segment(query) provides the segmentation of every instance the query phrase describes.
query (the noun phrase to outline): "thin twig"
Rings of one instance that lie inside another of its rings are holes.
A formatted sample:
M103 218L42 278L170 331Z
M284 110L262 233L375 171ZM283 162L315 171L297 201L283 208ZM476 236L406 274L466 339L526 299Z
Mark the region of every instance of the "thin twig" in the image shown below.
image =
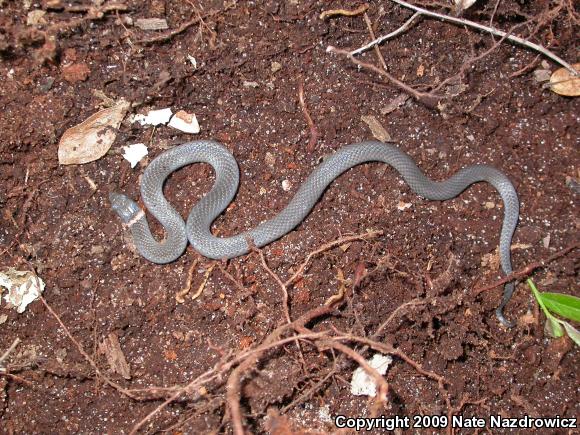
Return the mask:
M385 71L389 71L385 60L382 54L378 45L377 44L374 48L375 53L382 67ZM364 13L363 17L367 26L368 31L372 41L376 38L372 24L369 17L367 13Z
M287 323L291 323L291 320L289 308L289 298L287 286L280 278L269 266L261 249L255 248L259 256L263 267L271 277L275 280L282 290L283 296L283 304L284 312L286 319Z
M198 262L197 257L192 263L188 272L186 283L184 287L177 292L176 291L175 298L176 302L182 305L185 301L184 297L190 292L193 278L193 273Z
M140 400L137 396L127 389L116 383L106 376L104 374L98 367L96 363L88 353L84 349L82 345L77 341L59 316L48 303L43 296L39 295L39 298L51 315L53 316L69 339L73 342L79 352L87 361L91 366L97 375L107 384L126 396L136 400ZM36 286L40 288L39 278L34 267L26 258L21 258L28 266L33 275L36 282Z
M374 35L370 34L373 40L367 44L349 53L354 56L361 54L369 49L377 46L389 39L391 39L406 31L417 17L418 17L422 14L419 12L414 13L404 24L394 31L388 34L375 39Z
M557 252L542 260L534 262L524 267L489 285L477 288L474 290L475 296L483 292L491 290L501 286L506 283L528 276L536 269L544 267L549 263L559 258L580 247L580 242L577 242Z
M89 363L97 375L107 384L123 394L135 400L139 400L139 398L131 392L104 375L90 355L85 351L83 347L75 338L58 315L41 295L39 298L53 317L55 318L67 336L74 344L79 352ZM36 272L33 273L37 278Z
M426 304L430 301L426 299L416 298L401 305L396 308L391 314L377 329L371 336L372 339L379 337L388 324L403 310L411 306L417 306Z
M351 52L330 46L325 51L343 55L346 57L358 66L375 72L384 77L405 92L423 104L430 108L434 108L437 107L437 101L445 97L429 93L424 93L416 90L397 79L386 71L383 70L372 64L360 61L354 58Z
M365 240L377 237L383 234L383 231L377 230L379 231L369 231L365 233L349 236L345 236L331 242L325 244L308 254L306 258L295 273L284 283L288 287L302 276L307 266L314 257L337 246L350 242L358 240Z
M350 341L368 345L369 347L386 354L390 354L398 357L414 368L418 372L427 377L435 380L442 386L447 382L444 377L434 372L424 369L421 364L414 360L401 350L395 348L391 345L375 341L371 339L352 335L350 334L346 334L335 337L331 337L332 340L343 341Z
M2 364L6 359L9 355L16 347L21 341L19 337L16 337L12 343L6 351L0 357L0 367L2 367Z
M220 14L228 10L233 6L229 6L222 10L213 11L203 15L198 14L186 22L182 24L177 28L173 30L167 32L150 38L146 38L135 41L135 43L147 45L148 44L163 42L167 41L173 38L173 37L182 33L192 26L197 24L203 22L204 19Z
M496 36L504 37L508 40L541 53L545 56L569 70L574 76L578 76L579 72L574 69L574 67L551 51L542 46L531 42L523 38L514 35L510 35L506 32L468 20L462 18L450 16L434 12L428 10L409 3L403 0L390 0L393 2L410 9L423 15L435 18L456 24L465 25Z

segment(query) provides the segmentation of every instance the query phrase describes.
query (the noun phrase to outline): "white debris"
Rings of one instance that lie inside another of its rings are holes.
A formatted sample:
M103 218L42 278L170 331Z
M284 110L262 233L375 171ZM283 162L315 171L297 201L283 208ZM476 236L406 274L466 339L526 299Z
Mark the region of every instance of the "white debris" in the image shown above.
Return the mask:
M543 245L545 249L548 249L550 245L551 240L551 236L549 233L547 236L542 239Z
M376 397L376 384L372 377L367 374L363 368L359 367L354 371L351 383L351 394L358 396L364 395L372 397ZM367 361L370 366L376 370L382 375L385 375L389 366L392 362L391 356L379 354L375 354L371 359Z
M195 114L191 114L182 110L180 110L173 116L169 122L169 126L182 131L188 133L196 134L200 132L200 127L197 119Z
M46 13L46 11L41 10L37 9L39 10L33 10L27 13L27 24L28 26L32 26L40 24L44 24L47 22L46 21L44 17Z
M330 407L328 405L324 405L322 406L321 406L318 413L319 419L321 422L326 423L332 423L333 421L330 411Z
M23 313L28 305L39 297L44 290L45 284L43 281L30 271L19 271L9 267L8 271L0 272L0 287L4 287L8 292L4 297L5 301L16 309L18 313Z
M132 122L138 122L142 125L149 125L156 126L162 124L167 124L170 120L173 114L171 108L164 108L166 109L153 110L149 111L147 115L137 114L132 117Z
M284 191L288 191L290 190L292 186L290 181L286 179L284 180L283 180L281 184Z
M188 54L187 53L187 57L190 62L193 66L194 69L197 69L197 62L196 58Z
M397 209L400 211L404 211L412 207L412 203L406 203L402 201L398 201L400 202L397 205Z
M132 169L136 166L139 161L148 154L148 150L146 145L142 143L133 144L128 146L123 146L124 152L123 157L130 162Z

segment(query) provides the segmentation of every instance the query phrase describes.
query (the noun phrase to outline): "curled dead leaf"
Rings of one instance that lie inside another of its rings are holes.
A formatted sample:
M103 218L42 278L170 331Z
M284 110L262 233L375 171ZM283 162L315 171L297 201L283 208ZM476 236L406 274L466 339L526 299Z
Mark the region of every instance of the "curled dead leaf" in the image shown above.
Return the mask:
M107 153L116 138L116 131L128 110L130 106L130 103L122 99L112 107L100 110L81 123L65 131L59 143L58 154L59 163L63 165L87 163L99 159Z
M550 89L557 94L565 96L580 96L580 76L574 77L568 69L564 68L560 68L553 73L550 78ZM572 65L575 70L580 72L580 62Z

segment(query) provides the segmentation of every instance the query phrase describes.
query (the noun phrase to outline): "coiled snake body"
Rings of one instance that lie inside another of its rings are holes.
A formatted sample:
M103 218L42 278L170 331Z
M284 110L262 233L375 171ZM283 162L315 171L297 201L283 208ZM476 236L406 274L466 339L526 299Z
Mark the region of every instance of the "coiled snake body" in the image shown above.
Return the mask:
M483 165L475 165L462 169L445 181L435 182L426 177L410 157L392 144L372 141L354 144L344 147L329 157L316 167L285 208L271 219L246 232L230 237L222 238L213 236L210 231L211 224L226 208L233 199L239 185L239 170L235 158L225 147L215 141L201 140L183 144L166 151L153 160L143 173L141 184L141 195L147 209L163 226L167 233L164 241L158 242L152 236L144 213L136 203L123 194L111 193L109 197L113 209L130 228L136 248L147 260L160 264L172 262L184 252L188 240L199 253L213 259L233 258L249 252L248 240L252 240L257 247L262 247L278 239L296 227L309 213L329 184L342 173L352 167L365 162L377 161L386 163L394 167L416 194L431 200L445 200L454 198L473 183L485 181L493 185L501 196L504 204L504 216L499 245L501 266L506 275L512 272L510 246L519 216L519 203L516 191L507 177L495 168ZM192 208L186 223L163 196L163 185L166 178L177 169L195 162L206 162L214 168L216 180L212 189ZM502 301L496 312L498 319L505 325L511 325L503 316L503 309L512 296L514 282L505 285Z

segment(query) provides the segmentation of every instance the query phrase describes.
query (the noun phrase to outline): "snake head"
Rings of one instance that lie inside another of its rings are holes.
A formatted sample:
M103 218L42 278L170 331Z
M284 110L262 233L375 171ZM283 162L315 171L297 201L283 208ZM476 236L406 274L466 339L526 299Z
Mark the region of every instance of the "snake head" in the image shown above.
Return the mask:
M128 224L141 210L137 203L132 200L126 196L120 193L110 192L109 195L109 199L112 208L119 216L125 224Z

